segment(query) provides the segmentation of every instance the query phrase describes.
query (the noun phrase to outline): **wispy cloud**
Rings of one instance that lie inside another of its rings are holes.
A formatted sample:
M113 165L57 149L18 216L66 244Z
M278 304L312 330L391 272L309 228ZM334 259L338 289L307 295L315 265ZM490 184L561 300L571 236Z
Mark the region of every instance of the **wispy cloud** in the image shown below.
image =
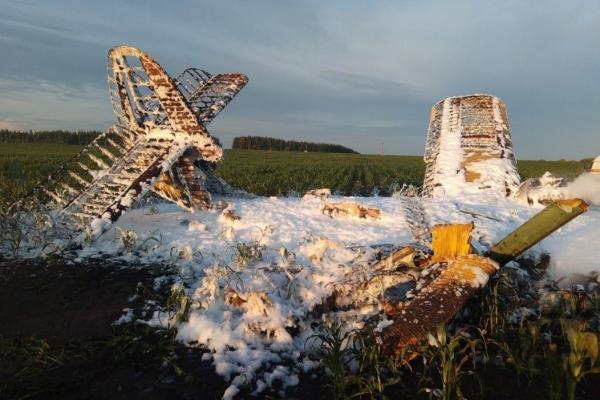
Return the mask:
M90 86L72 87L61 84L43 80L32 79L23 81L0 79L0 119L15 122L14 129L106 129L113 123L113 119L106 91Z
M597 122L600 53L592 51L600 35L600 5L580 0L569 2L551 0L542 9L537 3L509 0L499 4L491 2L454 1L411 2L383 1L374 4L351 0L334 2L273 0L248 1L184 0L174 3L152 0L142 2L57 0L53 2L0 0L2 8L0 42L0 118L22 121L32 128L108 126L113 120L105 92L106 51L115 44L128 43L149 51L173 76L188 66L200 66L212 72L240 71L250 76L250 83L209 129L227 144L235 134L265 134L281 137L334 141L353 146L366 153L378 150L374 143L385 142L391 153L422 154L430 106L445 96L478 92L494 93L506 101L517 154L522 158L577 158L600 153Z

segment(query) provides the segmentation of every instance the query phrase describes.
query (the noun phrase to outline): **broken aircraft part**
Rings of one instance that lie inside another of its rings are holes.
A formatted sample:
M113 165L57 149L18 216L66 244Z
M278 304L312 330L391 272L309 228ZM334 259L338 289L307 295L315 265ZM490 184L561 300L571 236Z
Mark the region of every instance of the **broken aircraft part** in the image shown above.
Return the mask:
M450 262L440 275L436 278L405 305L389 316L394 322L383 330L381 337L384 350L389 353L394 353L407 346L420 344L427 334L433 332L439 324L449 322L459 310L463 307L467 300L487 284L489 277L499 269L499 264L488 258L471 254L466 256L462 256Z
M552 203L512 232L491 248L489 256L498 261L504 263L516 257L564 225L577 216L583 213L587 210L588 206L586 202L580 199L569 199L565 200L558 200Z
M423 194L428 197L439 197L450 194L459 194L473 190L487 190L506 197L515 191L520 181L513 152L505 104L498 98L490 95L476 94L467 96L451 97L439 102L432 107L424 158L426 165Z
M360 204L351 202L331 203L323 203L322 211L323 214L327 213L329 217L337 216L341 215L361 218L367 219L366 218L381 219L381 210L374 208L366 207Z
M418 245L398 246L383 245L374 247L377 251L377 259L367 265L355 265L351 272L347 273L344 279L335 283L333 294L330 299L326 300L325 304L339 308L354 307L372 307L376 309L390 301L396 303L403 300L407 292L415 287L420 275L424 274L423 269L429 264L430 254L429 250ZM339 243L334 245L339 247Z
M545 172L540 178L532 178L525 180L514 194L514 198L517 200L527 204L532 205L537 203L546 205L556 200L562 199L565 195L562 189L566 184L565 179L558 177L556 177L549 172Z
M597 156L593 161L589 169L588 168L588 172L592 173L596 173L600 174L600 156Z
M321 189L316 189L310 190L305 193L303 197L304 200L319 199L323 201L327 200L331 195L331 190L328 188L319 188Z
M405 303L393 304L385 307L394 322L382 331L381 339L385 350L390 353L397 352L406 346L418 344L441 323L448 323L463 306L467 300L487 284L488 279L503 265L558 229L574 218L587 210L587 204L579 199L557 200L534 216L491 248L487 257L464 253L469 251L470 233L472 228L471 224L438 225L433 228L433 256L429 263L433 264L437 261L446 262L447 266L442 270L441 274L428 284L411 299Z
M108 52L108 87L116 119L115 126L97 138L53 175L42 185L47 201L57 206L65 216L88 222L98 218L114 221L149 189L189 210L202 210L211 206L210 189L232 193L233 189L212 174L209 168L202 168L202 162L218 162L222 157L223 151L217 140L209 135L205 127L247 83L247 77L241 74L223 74L214 76L197 69L188 69L175 80L148 54L134 47L119 45Z
M470 238L474 225L472 224L441 224L435 225L432 229L432 242L433 256L430 262L436 262L449 261L465 255L469 254L471 249Z
M432 239L432 235L428 218L420 197L414 196L407 196L401 195L399 197L406 222L407 222L409 229L414 240L423 245L430 246Z

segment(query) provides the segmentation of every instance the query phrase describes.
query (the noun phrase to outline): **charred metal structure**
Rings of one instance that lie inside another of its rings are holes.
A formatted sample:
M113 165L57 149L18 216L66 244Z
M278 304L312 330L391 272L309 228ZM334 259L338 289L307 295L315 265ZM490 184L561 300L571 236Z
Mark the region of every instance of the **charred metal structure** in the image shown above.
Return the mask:
M87 222L100 218L107 223L116 219L149 190L191 211L210 208L212 191L225 193L234 190L219 178L213 175L207 166L222 159L223 151L218 141L209 134L206 127L246 84L249 78L239 73L211 75L202 70L191 67L174 79L148 54L134 47L117 45L108 52L108 88L117 123L97 138L40 186L46 199L60 209L63 215Z
M505 105L499 98L489 95L476 94L464 96L451 97L438 102L432 107L424 158L426 165L426 170L422 194L431 198L451 194L461 194L470 190L489 190L505 196L512 194L519 185L520 179L517 171Z

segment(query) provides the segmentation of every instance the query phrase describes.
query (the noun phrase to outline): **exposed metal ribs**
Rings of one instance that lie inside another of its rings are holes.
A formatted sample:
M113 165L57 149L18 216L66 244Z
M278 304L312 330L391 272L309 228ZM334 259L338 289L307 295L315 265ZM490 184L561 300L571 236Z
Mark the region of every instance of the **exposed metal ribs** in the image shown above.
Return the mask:
M116 163L102 176L70 202L63 210L66 214L82 216L91 219L103 217L114 221L148 189L143 187L162 172L162 162L173 163L180 153L173 153L171 147L176 137L169 140L163 140L150 139L146 141L142 141Z
M205 125L211 122L214 118L233 98L247 83L248 79L245 75L239 74L222 74L211 76L204 71L192 68L187 70L178 77L178 87L183 88L182 92L186 98L197 117L199 122Z
M432 235L429 221L422 203L422 199L418 197L401 196L400 200L405 217L405 219L408 225L414 240L419 243L428 247L431 245Z
M422 195L429 197L444 196L449 190L455 194L465 193L471 190L487 190L503 196L511 194L518 186L520 178L517 171L508 124L508 119L504 103L493 95L472 95L447 98L435 104L432 109L427 137L424 157L426 169Z
M129 46L117 46L108 52L108 88L116 119L115 126L101 135L42 183L42 197L62 210L63 214L87 220L102 217L113 221L151 187L159 176L171 177L169 184L176 186L175 195L169 199L191 210L210 208L210 194L207 190L207 175L195 165L198 160L217 163L223 155L220 145L206 130L203 124L210 122L249 80L242 74L211 75L196 68L189 68L174 81L148 53Z

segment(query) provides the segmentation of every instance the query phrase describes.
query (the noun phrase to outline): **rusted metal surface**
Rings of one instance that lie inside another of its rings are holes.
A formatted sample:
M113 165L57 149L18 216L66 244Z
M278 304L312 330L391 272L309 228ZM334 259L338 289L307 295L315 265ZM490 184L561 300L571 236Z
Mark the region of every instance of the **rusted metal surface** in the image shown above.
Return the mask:
M407 346L420 344L428 333L433 332L439 324L450 321L459 310L464 306L465 302L486 284L489 276L496 272L500 266L494 261L487 258L475 255L467 255L450 262L448 266L440 275L424 288L411 300L390 315L394 323L383 330L381 338L385 352L394 353Z
M109 87L111 94L111 99L118 98L113 104L117 118L117 122L129 127L133 131L146 131L157 127L168 128L176 132L182 132L192 136L199 136L196 146L203 158L209 161L218 161L222 156L222 150L201 124L177 86L177 84L151 56L134 47L126 46L119 46L109 50Z
M95 140L49 178L42 188L48 202L54 203L65 215L88 221L100 217L113 221L156 183L155 191L189 210L201 210L210 207L211 198L208 187L228 188L226 184L197 166L198 162L215 162L221 159L223 152L217 140L210 136L205 127L245 85L248 80L243 74L200 75L197 69L189 69L180 76L181 81L172 79L166 72L149 54L130 46L117 46L108 52L108 87L116 119L115 126ZM203 75L206 79L189 80Z
M175 203L184 209L191 211L206 210L210 208L211 204L211 195L207 187L207 174L194 165L195 156L192 154L183 154L177 161L170 170L161 174L159 178L152 187L152 191L165 199ZM192 153L196 149L191 149Z
M385 308L394 323L382 331L381 338L383 346L388 353L394 353L407 346L420 344L425 338L427 334L433 332L438 325L450 321L464 305L466 301L487 284L488 278L496 272L502 264L517 256L588 209L587 204L581 199L558 200L537 214L492 247L487 257L464 253L469 252L469 235L472 229L471 224L438 225L433 228L433 247L434 255L429 262L433 263L441 261L448 264L440 274L430 282L409 301L403 303L391 304Z
M493 95L472 95L448 98L439 102L432 108L424 158L426 166L423 194L429 197L443 196L448 176L461 174L465 185L485 190L491 190L503 195L508 195L514 192L520 181L516 166L508 124L508 119L504 103ZM480 163L487 160L499 160L491 167L483 168ZM457 165L453 162L446 162L451 159L459 161ZM449 151L453 154L443 154Z
M191 108L194 112L199 122L205 125L211 122L214 118L233 98L248 82L248 78L242 74L221 74L212 76L205 71L194 68L189 68L179 75L177 79L178 86Z

